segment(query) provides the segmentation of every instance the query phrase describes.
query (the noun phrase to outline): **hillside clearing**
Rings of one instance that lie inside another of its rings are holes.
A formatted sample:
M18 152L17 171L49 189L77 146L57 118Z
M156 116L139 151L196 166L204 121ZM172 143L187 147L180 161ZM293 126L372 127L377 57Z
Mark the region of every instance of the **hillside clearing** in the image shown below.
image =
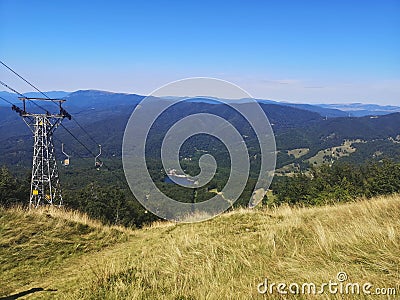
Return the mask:
M308 148L299 148L297 149L289 150L287 151L288 155L293 155L296 159L301 157L305 155L309 152L310 149Z
M333 161L338 159L342 157L348 156L356 151L357 150L353 147L353 143L358 143L363 141L359 140L353 140L355 141L345 140L341 146L332 147L327 149L321 150L314 156L307 160L312 165L319 165L328 163L332 163Z

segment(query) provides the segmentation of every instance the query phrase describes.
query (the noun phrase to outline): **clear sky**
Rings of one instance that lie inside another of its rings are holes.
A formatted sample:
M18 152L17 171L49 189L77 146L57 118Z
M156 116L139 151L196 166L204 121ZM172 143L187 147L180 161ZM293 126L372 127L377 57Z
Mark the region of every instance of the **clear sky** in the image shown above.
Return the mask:
M327 1L321 0L183 1L108 1L0 0L0 58L43 90L59 90L98 89L111 91L146 94L170 81L187 77L208 76L228 80L242 87L255 97L295 102L318 103L358 102L400 105L400 0L333 0ZM25 92L32 90L15 79L4 68L0 68L0 79Z

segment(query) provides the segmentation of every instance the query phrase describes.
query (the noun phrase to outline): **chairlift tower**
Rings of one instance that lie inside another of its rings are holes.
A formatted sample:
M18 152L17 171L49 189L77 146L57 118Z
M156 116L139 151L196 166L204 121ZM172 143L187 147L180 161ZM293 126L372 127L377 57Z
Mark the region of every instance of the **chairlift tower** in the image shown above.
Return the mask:
M53 141L53 134L64 118L71 119L71 115L61 106L66 100L58 99L19 97L23 104L23 110L15 105L11 108L18 113L23 119L32 132L34 141L32 166L31 187L29 205L31 207L37 207L43 204L61 206L62 202L61 187L60 188L59 176ZM51 113L47 110L46 113L31 113L26 110L26 101L33 101L52 102L57 104L59 109L58 113Z

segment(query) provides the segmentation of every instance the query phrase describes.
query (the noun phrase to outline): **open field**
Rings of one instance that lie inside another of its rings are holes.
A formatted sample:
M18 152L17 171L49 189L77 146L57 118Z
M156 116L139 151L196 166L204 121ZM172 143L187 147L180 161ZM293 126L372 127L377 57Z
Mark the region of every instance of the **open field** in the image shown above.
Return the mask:
M312 157L308 160L310 164L315 165L320 165L326 163L331 163L335 160L341 158L339 157L349 156L350 154L355 152L356 150L352 145L354 144L352 143L362 142L361 140L357 140L351 141L347 140L340 146L333 147L319 151L316 155Z
M299 148L297 149L289 150L287 151L288 155L293 155L296 159L301 157L305 155L309 152L310 149L308 148Z
M338 272L347 272L348 282L371 283L374 287L396 288L400 294L400 196L392 196L332 206L305 208L291 208L287 206L276 208L262 208L251 210L237 210L202 223L180 224L161 222L140 230L129 230L117 227L102 226L81 214L55 210L24 211L19 209L0 210L0 297L27 291L33 288L44 289L28 295L23 299L264 299L257 291L257 285L268 278L269 282L299 283L312 282L318 285L336 279ZM321 298L352 298L347 295L329 295L326 289ZM303 298L318 298L312 295L303 295ZM272 296L279 299L276 289Z

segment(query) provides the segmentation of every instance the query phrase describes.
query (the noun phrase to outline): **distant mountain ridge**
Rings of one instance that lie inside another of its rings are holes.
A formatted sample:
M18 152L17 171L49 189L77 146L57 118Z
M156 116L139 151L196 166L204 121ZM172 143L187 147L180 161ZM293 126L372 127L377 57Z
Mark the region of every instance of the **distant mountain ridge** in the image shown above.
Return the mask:
M67 101L66 106L73 107L78 107L82 108L89 107L99 107L132 104L136 104L142 100L145 96L134 94L116 93L103 91L91 90L78 90L80 91L73 92L64 97Z
M317 113L321 116L326 118L349 117L358 117L383 115L400 112L400 106L356 103L336 104L310 104L283 102L265 99L256 99L259 103L268 104L273 104L282 106L291 107ZM91 107L101 107L130 104L136 104L146 97L142 95L125 93L119 93L97 90L79 90L74 92L56 91L49 91L44 93L52 98L63 98L67 100L66 107L75 107L80 108ZM16 104L19 104L18 96L12 93L0 91L0 96ZM34 92L29 92L24 94L28 97L43 97L42 93ZM215 101L200 98L188 102L196 102L215 103ZM245 103L247 99L239 100L227 100L236 102ZM165 101L169 101L175 97L165 97ZM4 106L7 104L1 101L0 106Z
M374 104L352 103L346 104L318 104L318 106L325 108L339 110L345 112L351 116L358 117L369 115L383 115L398 112L400 112L400 106L385 105L385 106Z

